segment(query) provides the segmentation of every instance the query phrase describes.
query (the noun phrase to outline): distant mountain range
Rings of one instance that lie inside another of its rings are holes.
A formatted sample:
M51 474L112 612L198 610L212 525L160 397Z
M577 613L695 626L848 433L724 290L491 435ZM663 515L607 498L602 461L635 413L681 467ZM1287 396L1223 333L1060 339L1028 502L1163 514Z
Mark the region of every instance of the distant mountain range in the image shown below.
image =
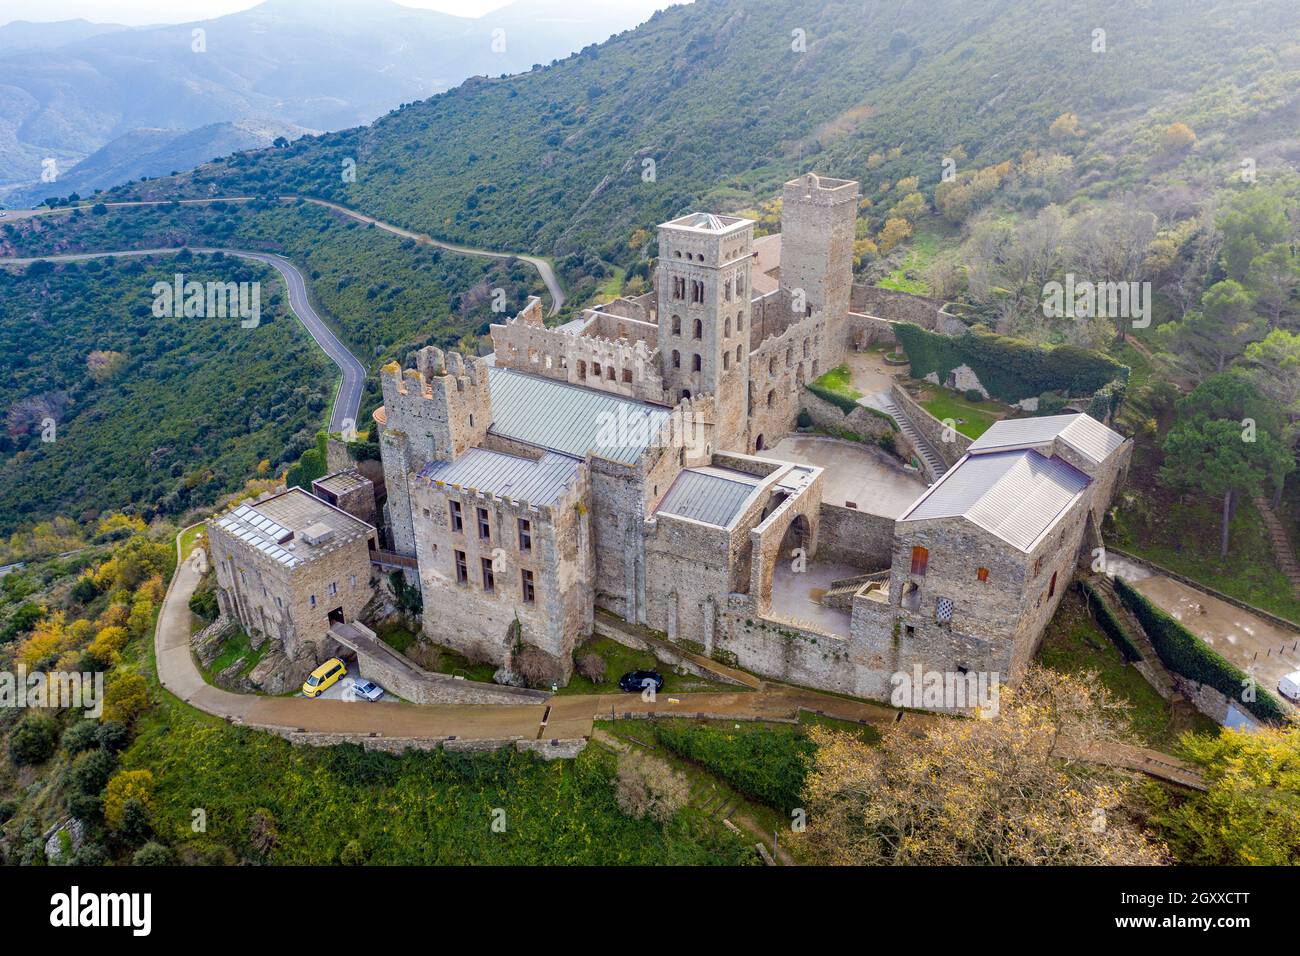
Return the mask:
M188 168L231 151L270 145L276 137L344 128L369 121L400 104L451 88L470 76L517 73L564 56L638 24L664 3L660 0L613 7L594 0L521 0L476 20L406 7L384 0L271 0L245 12L194 23L138 28L76 20L51 23L13 22L0 28L0 201L12 207L75 191L84 195L143 175L154 176ZM55 182L40 181L50 159L59 173Z

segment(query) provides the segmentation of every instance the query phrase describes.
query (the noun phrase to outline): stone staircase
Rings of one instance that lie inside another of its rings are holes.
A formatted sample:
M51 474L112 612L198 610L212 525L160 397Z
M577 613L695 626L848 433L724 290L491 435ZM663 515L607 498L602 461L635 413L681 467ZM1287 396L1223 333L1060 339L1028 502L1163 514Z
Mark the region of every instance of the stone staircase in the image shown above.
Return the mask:
M1300 564L1282 522L1262 495L1256 494L1253 499L1268 532L1280 568L1290 582L1297 596L1300 596Z
M824 606L841 610L851 610L853 596L859 592L864 586L874 581L889 579L890 570L884 570L833 581L830 586L821 596L820 603Z
M874 406L887 413L893 418L934 477L936 481L946 473L948 467L942 458L908 416L892 399L888 392L872 396Z

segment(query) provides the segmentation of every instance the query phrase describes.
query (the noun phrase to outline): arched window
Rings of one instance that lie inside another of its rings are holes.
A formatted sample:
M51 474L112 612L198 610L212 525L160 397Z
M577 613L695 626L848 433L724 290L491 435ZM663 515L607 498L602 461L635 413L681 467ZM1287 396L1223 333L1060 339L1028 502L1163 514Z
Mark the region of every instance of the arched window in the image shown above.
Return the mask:
M785 356L785 364L788 369L793 363L793 348L787 348Z
M724 323L724 338L730 337L732 333L732 325L731 320L728 316Z
M744 316L743 312L738 312L736 319L736 330L738 333L744 331Z
M810 354L810 345L809 340L805 339L802 345L802 352L804 358L808 358Z
M671 320L672 326L672 334L677 335L681 335L681 317L678 315L673 315Z
M775 390L769 390L766 397L766 403L768 407L772 407L774 402Z
M672 364L673 368L681 368L680 352L678 350L672 350Z
M769 375L775 375L776 371L776 360L775 356L769 357L768 371Z
M696 372L701 371L702 365L701 356L697 353L693 355L692 364L692 370Z
M730 352L723 353L723 366L724 370L728 370L730 367Z
M738 345L735 350L736 360L739 363L742 359L743 355L742 350L742 346Z
M693 323L693 338L698 340L702 338L702 322L700 319L696 318Z

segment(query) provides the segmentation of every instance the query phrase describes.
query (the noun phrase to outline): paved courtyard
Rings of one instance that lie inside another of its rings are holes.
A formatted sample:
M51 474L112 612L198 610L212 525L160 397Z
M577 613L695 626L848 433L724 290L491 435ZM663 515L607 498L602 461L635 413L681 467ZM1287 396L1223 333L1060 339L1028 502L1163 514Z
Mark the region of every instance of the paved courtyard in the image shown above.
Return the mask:
M905 471L892 457L879 448L830 438L806 435L789 435L765 453L776 459L820 466L826 469L823 487L823 501L842 506L852 501L860 511L897 519L928 487L919 475Z
M809 562L805 571L795 574L789 561L778 561L773 573L771 603L771 616L793 623L811 624L818 631L848 638L850 630L850 613L821 605L820 598L833 581L862 575L861 569L845 564L813 560Z

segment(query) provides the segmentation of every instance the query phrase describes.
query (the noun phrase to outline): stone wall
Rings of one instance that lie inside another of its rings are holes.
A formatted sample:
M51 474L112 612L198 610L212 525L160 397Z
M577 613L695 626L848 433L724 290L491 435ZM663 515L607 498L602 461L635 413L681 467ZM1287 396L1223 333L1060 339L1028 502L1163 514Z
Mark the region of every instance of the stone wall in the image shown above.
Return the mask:
M829 348L824 313L818 313L791 325L778 335L767 338L750 354L747 439L745 450L759 452L776 444L793 429L806 393L803 385L819 376L826 367L823 351Z
M658 331L656 326L592 312L587 327L580 334L548 328L541 322L541 299L531 297L524 311L503 325L494 324L490 327L497 365L645 401L665 402L665 395L658 354L654 344ZM620 333L608 338L602 331Z
M586 467L557 501L542 506L411 476L411 498L415 512L416 547L424 605L423 631L439 643L502 664L509 663L516 639L550 654L566 682L572 670L572 652L575 642L590 631L593 605L591 535L588 519L591 491ZM490 534L486 540L477 531L479 509L487 512ZM523 571L531 571L534 601L524 599ZM484 583L483 561L492 565L493 589L488 592ZM451 503L460 506L461 530L452 530ZM528 521L531 548L523 549L520 520ZM468 581L458 582L457 553L463 554Z
M347 628L336 628L333 633L338 641L356 652L359 671L362 677L375 681L386 690L412 703L424 705L432 704L513 705L544 702L551 696L544 692L465 680L449 675L425 671L384 643L370 629L354 622L350 627L359 634L350 635Z
M893 519L823 502L820 506L820 535L818 545L818 559L847 564L866 572L881 570L890 567L893 550L895 523Z
M850 310L855 313L872 316L892 322L907 322L925 329L951 335L959 335L966 331L967 326L957 318L942 311L944 303L939 300L896 290L855 283L852 287Z

